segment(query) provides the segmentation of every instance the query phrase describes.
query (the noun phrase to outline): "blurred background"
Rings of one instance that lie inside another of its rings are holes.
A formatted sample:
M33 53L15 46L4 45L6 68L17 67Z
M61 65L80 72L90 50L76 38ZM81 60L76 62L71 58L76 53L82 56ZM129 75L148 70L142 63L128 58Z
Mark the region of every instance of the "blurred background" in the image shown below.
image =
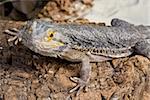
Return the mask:
M93 0L0 0L0 13L3 18L10 18L16 20L26 20L34 18L47 18L51 19L55 21L59 21L72 20L83 17L84 15L88 13L92 6Z
M112 18L120 18L128 21L135 24L150 24L150 10L149 12L150 6L150 0L0 0L0 14L2 19L6 19L23 20L28 20L34 18L48 18L54 21L73 21L77 19L84 18L90 20L88 21L97 22L104 22L107 24L109 24Z

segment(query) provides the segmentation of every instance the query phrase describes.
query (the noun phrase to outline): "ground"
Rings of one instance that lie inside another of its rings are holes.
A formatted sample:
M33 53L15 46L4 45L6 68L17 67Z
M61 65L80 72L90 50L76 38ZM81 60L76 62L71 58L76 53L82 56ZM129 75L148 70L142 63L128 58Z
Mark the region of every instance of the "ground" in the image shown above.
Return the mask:
M40 55L35 53L24 46L20 42L16 47L12 43L8 43L7 40L10 36L2 32L6 29L9 29L13 27L20 28L20 22L8 21L0 20L0 98L6 100L111 100L150 100L150 63L149 59L140 55L135 54L128 57L116 59L110 61L99 63L92 63L92 71L90 81L88 85L88 91L82 91L78 97L75 97L74 94L69 94L68 92L71 88L75 86L76 84L69 80L69 77L74 76L79 76L79 72L81 65L80 63L73 63L63 60L54 58L46 57Z

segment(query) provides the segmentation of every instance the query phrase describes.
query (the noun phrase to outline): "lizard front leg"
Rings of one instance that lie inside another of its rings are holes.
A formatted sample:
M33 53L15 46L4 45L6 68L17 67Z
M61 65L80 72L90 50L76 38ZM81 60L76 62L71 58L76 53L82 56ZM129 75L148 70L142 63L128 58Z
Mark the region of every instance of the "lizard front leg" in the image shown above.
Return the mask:
M87 57L86 57L82 59L82 65L80 73L80 78L76 77L72 77L70 78L73 82L77 83L77 86L76 86L72 89L69 91L71 93L77 90L76 96L78 96L79 95L81 90L86 86L89 81L90 77L91 71L90 59Z
M69 78L74 82L78 84L74 87L74 88L69 91L69 93L71 93L77 91L76 96L77 96L79 95L81 90L86 86L89 81L90 77L91 69L90 61L90 57L83 52L77 50L66 48L68 49L64 50L59 57L66 60L73 62L81 62L82 64L82 66L80 71L80 75L79 79L78 77L73 77Z

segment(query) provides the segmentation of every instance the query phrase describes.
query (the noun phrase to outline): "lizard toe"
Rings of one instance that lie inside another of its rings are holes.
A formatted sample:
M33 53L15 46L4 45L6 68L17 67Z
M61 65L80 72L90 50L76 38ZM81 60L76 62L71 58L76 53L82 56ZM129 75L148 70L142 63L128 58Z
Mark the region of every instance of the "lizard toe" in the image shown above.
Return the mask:
M8 39L8 42L12 42L13 41L16 46L18 43L18 42L22 41L22 38L18 36L18 32L20 31L15 28L14 28L10 30L5 30L4 32L13 36L13 37Z
M83 88L85 88L87 84L88 83L80 78L76 77L70 77L70 80L78 84L68 92L70 93L74 93L73 92L77 91L76 94L77 97L80 93L82 89L83 91Z

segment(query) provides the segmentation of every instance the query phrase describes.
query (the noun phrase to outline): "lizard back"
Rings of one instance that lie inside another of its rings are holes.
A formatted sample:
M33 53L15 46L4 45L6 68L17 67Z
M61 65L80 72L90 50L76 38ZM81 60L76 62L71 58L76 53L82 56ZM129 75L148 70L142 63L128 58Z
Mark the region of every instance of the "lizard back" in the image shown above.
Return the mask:
M63 24L59 23L48 22L46 21L36 20L31 23L32 32L31 36L27 36L31 39L26 39L27 37L26 35L23 35L26 45L27 40L31 40L35 47L38 47L34 45L43 45L43 47L41 47L39 51L43 49L44 50L45 50L44 45L46 44L42 44L43 39L45 36L45 34L47 34L50 32L56 33L55 34L52 38L53 38L53 40L64 44L60 46L60 47L64 47L61 51L59 47L59 52L63 52L64 49L67 48L75 49L84 52L89 52L92 54L105 56L114 57L121 57L130 55L132 53L132 49L139 39L141 39L141 37L138 31L133 27L129 28L131 27L124 28L120 27L104 26L92 25L88 24L68 23ZM52 50L48 50L45 52L57 51L57 48L56 48ZM46 45L48 49L48 46L51 42L52 41L47 41ZM38 42L34 43L36 42L34 41L40 41Z

